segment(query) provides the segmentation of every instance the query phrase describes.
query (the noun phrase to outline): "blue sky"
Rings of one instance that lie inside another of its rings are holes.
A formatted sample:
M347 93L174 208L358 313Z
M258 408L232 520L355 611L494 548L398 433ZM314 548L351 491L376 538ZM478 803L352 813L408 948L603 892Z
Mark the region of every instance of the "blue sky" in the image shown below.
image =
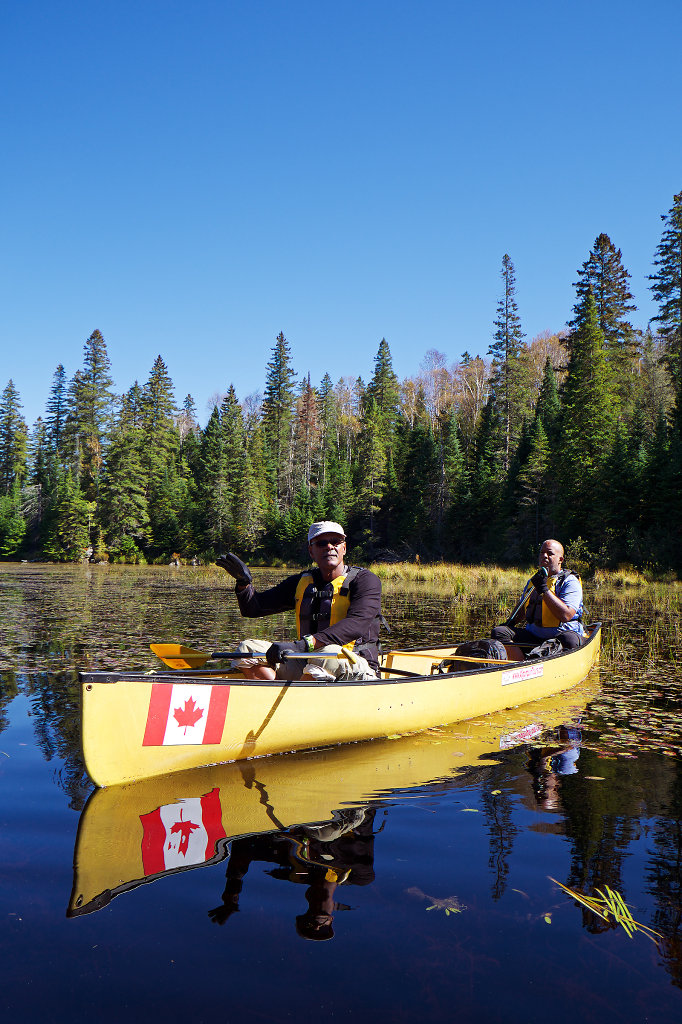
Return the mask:
M662 231L660 218L682 187L682 5L679 0L546 2L353 0L252 0L240 3L188 0L3 0L0 4L0 75L2 90L2 267L0 271L0 387L13 378L29 423L42 414L56 364L63 361L69 377L82 365L82 345L96 327L104 334L118 391L145 380L158 353L167 363L179 401L192 392L204 423L208 397L234 383L240 398L263 387L264 368L279 330L285 331L298 374L370 377L379 341L386 336L399 377L415 374L427 349L439 349L453 362L464 350L485 355L499 298L501 257L508 251L516 267L518 307L527 336L562 328L570 316L577 270L602 230L621 248L643 327L655 312L645 280Z

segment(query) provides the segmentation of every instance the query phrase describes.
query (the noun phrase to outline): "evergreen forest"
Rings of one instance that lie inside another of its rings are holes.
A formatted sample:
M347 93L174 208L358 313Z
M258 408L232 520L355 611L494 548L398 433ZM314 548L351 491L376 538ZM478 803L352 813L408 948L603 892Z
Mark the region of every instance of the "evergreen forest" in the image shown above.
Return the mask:
M104 336L96 329L85 342L82 368L69 380L61 363L56 367L43 415L29 428L22 414L21 396L10 378L0 397L0 557L64 561L167 562L172 559L207 561L228 548L248 559L267 562L306 560L305 537L310 520L333 519L346 525L351 557L532 563L539 543L548 535L563 541L573 564L608 567L625 563L653 571L682 573L682 191L666 214L648 282L658 311L647 327L635 327L636 305L620 250L605 233L599 234L578 272L571 319L563 330L526 340L511 257L503 255L498 309L491 312L491 342L486 358L463 353L454 363L437 350L427 351L415 376L399 381L384 338L366 375L316 381L297 372L285 334L276 337L260 391L240 400L227 380L203 429L191 395L180 401L162 356L157 357L145 382L116 395Z

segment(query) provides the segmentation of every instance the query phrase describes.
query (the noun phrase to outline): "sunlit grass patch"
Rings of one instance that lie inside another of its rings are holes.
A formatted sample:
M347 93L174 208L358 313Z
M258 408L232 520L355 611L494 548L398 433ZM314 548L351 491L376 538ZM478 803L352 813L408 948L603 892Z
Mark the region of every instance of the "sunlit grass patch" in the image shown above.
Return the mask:
M446 587L454 594L473 592L477 590L515 589L523 586L529 574L516 569L503 568L495 565L476 565L472 566L443 562L426 564L405 561L394 563L375 562L368 567L384 581L408 584L429 584L436 587Z

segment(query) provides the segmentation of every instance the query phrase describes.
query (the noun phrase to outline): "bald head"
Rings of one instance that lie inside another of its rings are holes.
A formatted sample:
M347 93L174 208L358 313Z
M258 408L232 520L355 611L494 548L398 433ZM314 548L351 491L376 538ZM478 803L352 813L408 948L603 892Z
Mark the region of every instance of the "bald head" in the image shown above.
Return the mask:
M557 575L560 571L564 561L564 549L561 543L556 540L549 539L542 544L539 555L538 565L545 568L550 576Z

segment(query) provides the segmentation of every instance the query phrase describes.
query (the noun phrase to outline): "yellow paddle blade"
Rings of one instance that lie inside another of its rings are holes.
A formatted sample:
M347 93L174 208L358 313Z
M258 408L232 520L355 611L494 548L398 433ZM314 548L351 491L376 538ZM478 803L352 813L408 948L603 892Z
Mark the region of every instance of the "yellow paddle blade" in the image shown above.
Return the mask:
M169 667L173 669L194 669L203 667L210 659L211 655L205 654L180 644L162 643L152 643L149 648Z

